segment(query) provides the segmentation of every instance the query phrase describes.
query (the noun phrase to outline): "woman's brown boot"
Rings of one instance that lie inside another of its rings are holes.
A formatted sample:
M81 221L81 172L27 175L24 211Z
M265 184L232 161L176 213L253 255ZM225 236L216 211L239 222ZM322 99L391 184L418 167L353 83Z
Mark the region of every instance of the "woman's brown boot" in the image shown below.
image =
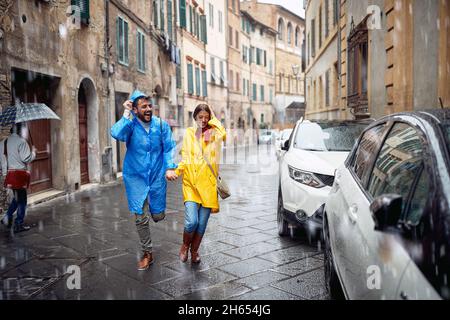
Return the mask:
M183 234L183 243L180 250L179 255L180 259L182 262L186 262L188 258L188 251L190 247L193 237L193 233L187 233L186 230Z
M195 232L192 240L191 247L191 259L192 263L200 263L201 260L198 251L203 237L204 236L200 234Z

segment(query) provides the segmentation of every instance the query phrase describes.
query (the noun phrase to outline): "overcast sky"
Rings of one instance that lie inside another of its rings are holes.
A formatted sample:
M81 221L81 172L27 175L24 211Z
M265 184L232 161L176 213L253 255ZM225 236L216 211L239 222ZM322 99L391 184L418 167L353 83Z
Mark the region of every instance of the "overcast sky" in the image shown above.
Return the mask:
M303 4L303 0L258 0L258 2L265 3L269 3L282 5L282 6L291 11L304 18L305 14L304 15Z

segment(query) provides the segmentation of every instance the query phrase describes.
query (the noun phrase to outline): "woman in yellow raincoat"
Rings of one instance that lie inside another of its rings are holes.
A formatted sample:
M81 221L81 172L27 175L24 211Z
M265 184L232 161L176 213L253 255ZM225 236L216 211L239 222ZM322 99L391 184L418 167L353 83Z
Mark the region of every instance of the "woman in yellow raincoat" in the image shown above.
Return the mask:
M195 126L187 129L184 138L181 152L182 158L175 172L179 176L183 173L183 193L185 208L185 222L183 238L183 243L180 250L180 258L182 262L187 262L189 247L191 250L191 259L193 263L200 263L200 258L198 250L205 231L210 214L219 212L219 207L216 178L218 175L222 141L226 140L226 132L220 121L215 117L210 107L206 104L200 104L195 109L193 115L195 122Z

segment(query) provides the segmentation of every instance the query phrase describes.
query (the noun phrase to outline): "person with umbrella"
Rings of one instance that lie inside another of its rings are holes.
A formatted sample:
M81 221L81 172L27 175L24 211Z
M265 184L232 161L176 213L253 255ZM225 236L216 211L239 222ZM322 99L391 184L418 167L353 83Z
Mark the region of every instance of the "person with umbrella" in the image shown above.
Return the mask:
M36 150L34 146L30 148L28 142L21 136L22 128L22 124L29 121L44 119L60 119L46 104L32 103L27 104L19 103L15 105L7 108L0 114L0 127L11 127L10 131L11 135L7 138L0 142L0 159L3 176L6 176L4 183L4 187L13 190L14 197L8 208L7 213L1 221L3 224L6 217L8 221L7 224L8 228L12 227L13 214L17 211L17 215L14 225L14 233L27 231L31 228L24 224L27 204L27 189L30 184L30 174L28 166L36 157ZM32 140L30 133L29 137Z
M5 187L13 190L14 197L8 208L5 218L7 218L7 226L9 230L12 226L13 216L17 209L17 214L14 225L14 232L17 233L30 230L30 226L24 224L24 220L26 212L27 202L27 191L30 181L30 174L28 170L28 164L32 162L36 156L36 152L34 147L30 148L28 142L21 136L22 124L18 123L11 128L11 135L0 143L0 150L2 170L2 174L6 176L5 181Z
M138 270L146 270L153 263L152 244L149 225L150 216L156 223L165 217L167 180L171 181L176 180L177 176L174 171L177 167L173 159L176 145L169 126L166 122L152 114L152 105L149 97L140 91L136 90L128 101L124 103L124 115L111 129L112 138L126 143L127 149L124 161L123 176L130 213L135 216L135 221L143 254L142 258L138 263ZM133 111L134 117L130 118Z

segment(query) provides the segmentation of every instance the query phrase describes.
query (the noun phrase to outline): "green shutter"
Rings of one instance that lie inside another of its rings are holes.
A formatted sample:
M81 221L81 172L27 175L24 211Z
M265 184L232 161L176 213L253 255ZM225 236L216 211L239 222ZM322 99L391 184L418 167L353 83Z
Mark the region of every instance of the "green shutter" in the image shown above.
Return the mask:
M193 33L193 13L192 6L189 6L189 29L188 31L192 33Z
M199 96L201 95L201 84L200 73L200 69L197 67L196 66L195 73L195 94Z
M182 88L181 73L181 69L180 65L177 65L176 68L176 86L179 90L180 89Z
M203 15L199 18L201 18L201 39L206 45L207 43L207 30L206 19L206 15Z
M262 84L260 87L260 98L262 102L264 102L265 96L264 91L264 87Z
M187 64L188 80L188 92L189 94L193 94L194 93L193 78L193 67L191 63L189 63Z
M167 12L168 30L169 38L171 39L173 38L172 31L173 33L172 18L172 0L168 0L167 5Z
M74 6L78 6L80 9L80 14L81 22L85 24L89 24L90 14L90 1L88 0L71 0L71 5Z
M123 27L124 33L124 60L127 65L129 62L128 42L128 23L124 21L124 29Z
M120 63L121 59L121 45L120 28L120 20L119 16L116 20L116 51L117 57Z
M165 24L164 13L164 0L160 0L160 27L163 32L165 29L164 22Z
M253 84L253 101L256 101L257 99L257 86L254 82Z
M186 28L186 0L179 0L179 7L180 21L180 25L182 28Z
M207 95L207 79L206 77L207 75L205 70L202 70L202 80L203 92L203 96L206 97Z

